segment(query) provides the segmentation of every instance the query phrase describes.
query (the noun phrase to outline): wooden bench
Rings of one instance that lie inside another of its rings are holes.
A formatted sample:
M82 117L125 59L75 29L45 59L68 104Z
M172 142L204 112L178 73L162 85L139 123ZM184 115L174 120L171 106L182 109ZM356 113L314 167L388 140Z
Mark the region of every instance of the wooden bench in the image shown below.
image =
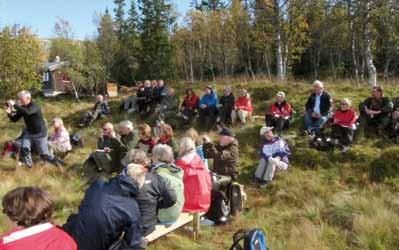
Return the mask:
M148 241L148 242L152 242L166 235L191 222L193 223L193 239L196 240L198 239L200 227L200 217L206 213L201 212L203 213L182 213L176 222L172 224L168 225L162 225L160 224L156 225L155 230L150 234L145 237Z

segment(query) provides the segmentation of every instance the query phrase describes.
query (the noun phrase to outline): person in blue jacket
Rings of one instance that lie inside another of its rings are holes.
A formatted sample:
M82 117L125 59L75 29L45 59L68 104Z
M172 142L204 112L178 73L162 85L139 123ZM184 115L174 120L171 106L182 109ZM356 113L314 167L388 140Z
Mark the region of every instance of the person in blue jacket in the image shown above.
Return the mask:
M145 243L142 234L142 226L140 212L136 197L139 195L140 189L144 184L145 178L145 169L136 167L135 164L131 164L125 169L123 173L113 178L108 183L102 180L98 180L89 187L86 192L84 198L79 207L78 213L70 216L63 228L68 233L74 238L80 250L107 250L118 241L125 249L145 249Z
M204 122L205 126L206 129L209 130L215 124L218 112L217 106L218 104L218 99L217 95L210 85L205 88L205 93L201 98L199 104L199 117L201 122Z

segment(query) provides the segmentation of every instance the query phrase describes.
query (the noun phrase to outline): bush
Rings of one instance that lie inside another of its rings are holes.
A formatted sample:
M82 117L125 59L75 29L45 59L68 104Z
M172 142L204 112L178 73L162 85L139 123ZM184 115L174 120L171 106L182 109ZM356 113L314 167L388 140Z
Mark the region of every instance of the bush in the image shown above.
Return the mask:
M399 147L393 147L383 151L380 157L372 162L371 165L371 170L370 177L372 181L383 181L387 178L394 177L399 177Z
M331 166L331 163L327 156L327 152L321 152L313 149L307 148L300 148L298 147L293 150L292 155L290 161L294 163L294 164L304 168L316 168L320 167L327 168Z

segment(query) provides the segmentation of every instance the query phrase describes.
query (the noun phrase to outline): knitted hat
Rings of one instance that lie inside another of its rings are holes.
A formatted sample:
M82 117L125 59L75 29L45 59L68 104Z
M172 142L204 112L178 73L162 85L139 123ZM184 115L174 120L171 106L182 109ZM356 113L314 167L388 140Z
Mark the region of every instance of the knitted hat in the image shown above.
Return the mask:
M262 135L262 137L265 133L270 131L273 130L274 127L271 127L265 126L263 127L262 127L260 131L260 135Z
M227 128L223 128L219 133L219 135L224 136L234 137L235 136L233 132L229 129Z

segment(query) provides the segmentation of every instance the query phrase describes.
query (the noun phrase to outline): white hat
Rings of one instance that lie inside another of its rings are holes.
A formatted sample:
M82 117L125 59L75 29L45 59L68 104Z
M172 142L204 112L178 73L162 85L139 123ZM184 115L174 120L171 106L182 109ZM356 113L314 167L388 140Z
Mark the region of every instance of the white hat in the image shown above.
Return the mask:
M270 131L273 130L274 127L271 127L266 126L262 127L260 131L260 135L264 135L265 133Z
M276 97L277 96L285 98L286 94L282 91L280 91L276 93Z

